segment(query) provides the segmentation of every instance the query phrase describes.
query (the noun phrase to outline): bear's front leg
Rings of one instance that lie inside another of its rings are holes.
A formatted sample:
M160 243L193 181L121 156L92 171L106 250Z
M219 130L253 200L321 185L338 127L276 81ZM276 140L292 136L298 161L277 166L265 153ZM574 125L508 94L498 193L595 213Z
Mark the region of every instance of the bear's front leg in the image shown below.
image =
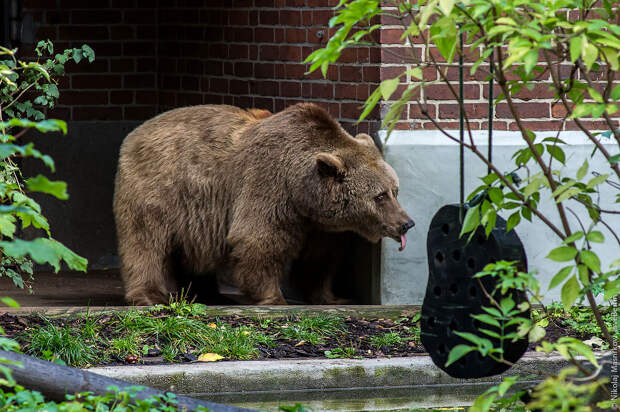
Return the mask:
M280 281L284 273L286 265L292 258L293 251L290 244L299 244L281 233L262 233L241 239L229 238L229 243L232 247L231 254L233 262L233 279L242 292L254 300L257 305L283 305L287 304L280 288Z

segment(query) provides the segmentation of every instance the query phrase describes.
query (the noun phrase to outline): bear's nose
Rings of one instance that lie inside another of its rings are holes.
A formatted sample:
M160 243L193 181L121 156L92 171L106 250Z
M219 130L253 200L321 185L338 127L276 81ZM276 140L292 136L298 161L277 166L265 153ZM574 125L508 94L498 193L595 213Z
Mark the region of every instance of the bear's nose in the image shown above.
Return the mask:
M411 220L401 225L400 229L400 233L401 235L405 234L408 230L415 226L415 223L412 221L414 220Z

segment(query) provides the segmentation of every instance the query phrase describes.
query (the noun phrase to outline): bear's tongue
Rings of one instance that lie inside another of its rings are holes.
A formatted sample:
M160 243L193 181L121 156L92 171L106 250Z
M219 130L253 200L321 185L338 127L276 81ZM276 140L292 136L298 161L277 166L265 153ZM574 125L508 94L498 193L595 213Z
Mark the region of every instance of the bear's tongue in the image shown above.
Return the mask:
M399 250L399 251L403 251L405 248L407 241L406 235L404 234L400 236L401 247L400 245Z

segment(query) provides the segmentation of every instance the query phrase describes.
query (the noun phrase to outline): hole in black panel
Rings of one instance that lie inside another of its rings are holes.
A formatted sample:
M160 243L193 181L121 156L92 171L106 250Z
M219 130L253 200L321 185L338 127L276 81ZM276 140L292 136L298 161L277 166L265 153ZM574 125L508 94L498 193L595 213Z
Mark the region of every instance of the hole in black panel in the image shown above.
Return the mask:
M486 243L486 237L484 235L480 234L476 237L476 240L479 245L484 245L482 244Z
M490 256L489 259L489 263L496 263L497 261L497 260L494 256Z
M471 257L467 259L467 265L470 269L474 269L475 267L475 260Z
M435 256L435 258L438 263L442 263L444 260L444 256L441 252L437 252Z
M452 295L456 295L458 292L458 287L456 283L454 283L450 285L449 290L450 291Z
M441 227L442 232L446 235L449 234L450 230L450 226L446 223L447 224L443 224Z
M433 290L433 293L437 296L441 296L441 288L439 286L435 286Z
M429 317L427 321L427 325L432 328L436 326L436 323L434 317Z
M474 328L479 329L481 326L481 322L476 319L474 319L472 323L474 327Z
M452 320L449 325L450 332L451 331L452 331L456 330L457 326L456 322L454 321L456 320Z
M459 261L461 257L461 251L457 249L456 249L452 251L452 257L455 261Z
M471 286L469 289L469 295L472 297L476 297L477 295L477 290L475 286Z
M438 352L443 355L444 354L446 354L447 350L447 348L445 344L440 344L437 349L438 349Z

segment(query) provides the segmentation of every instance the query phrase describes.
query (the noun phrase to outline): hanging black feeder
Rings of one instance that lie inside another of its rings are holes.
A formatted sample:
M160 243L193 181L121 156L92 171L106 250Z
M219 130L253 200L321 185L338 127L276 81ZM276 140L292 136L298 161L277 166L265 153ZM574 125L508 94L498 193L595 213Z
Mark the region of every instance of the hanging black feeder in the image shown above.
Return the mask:
M432 219L427 239L427 254L429 266L429 278L421 312L421 341L435 364L451 376L458 378L479 378L500 374L511 367L506 363L500 363L488 356L482 357L478 351L470 352L449 366L445 367L450 351L457 345L470 343L453 332L467 332L489 339L476 330L482 325L470 315L486 313L481 308L493 306L484 291L492 295L497 281L489 276L478 279L472 277L488 264L501 260L518 262L519 271L527 271L527 263L523 245L515 231L506 232L506 221L498 216L494 230L487 237L480 226L468 243L469 235L459 236L466 207L464 200L464 166L463 145L460 149L460 204L447 205L441 208ZM528 345L527 339L520 339L514 342L506 340L503 345L505 360L513 364L524 354ZM489 161L492 155L493 82L491 77L489 88ZM459 58L459 87L461 99L463 95L463 59ZM511 296L517 305L527 300L521 292ZM463 114L461 113L460 138L464 140ZM499 347L499 340L490 339L495 347ZM506 333L514 331L513 325Z

